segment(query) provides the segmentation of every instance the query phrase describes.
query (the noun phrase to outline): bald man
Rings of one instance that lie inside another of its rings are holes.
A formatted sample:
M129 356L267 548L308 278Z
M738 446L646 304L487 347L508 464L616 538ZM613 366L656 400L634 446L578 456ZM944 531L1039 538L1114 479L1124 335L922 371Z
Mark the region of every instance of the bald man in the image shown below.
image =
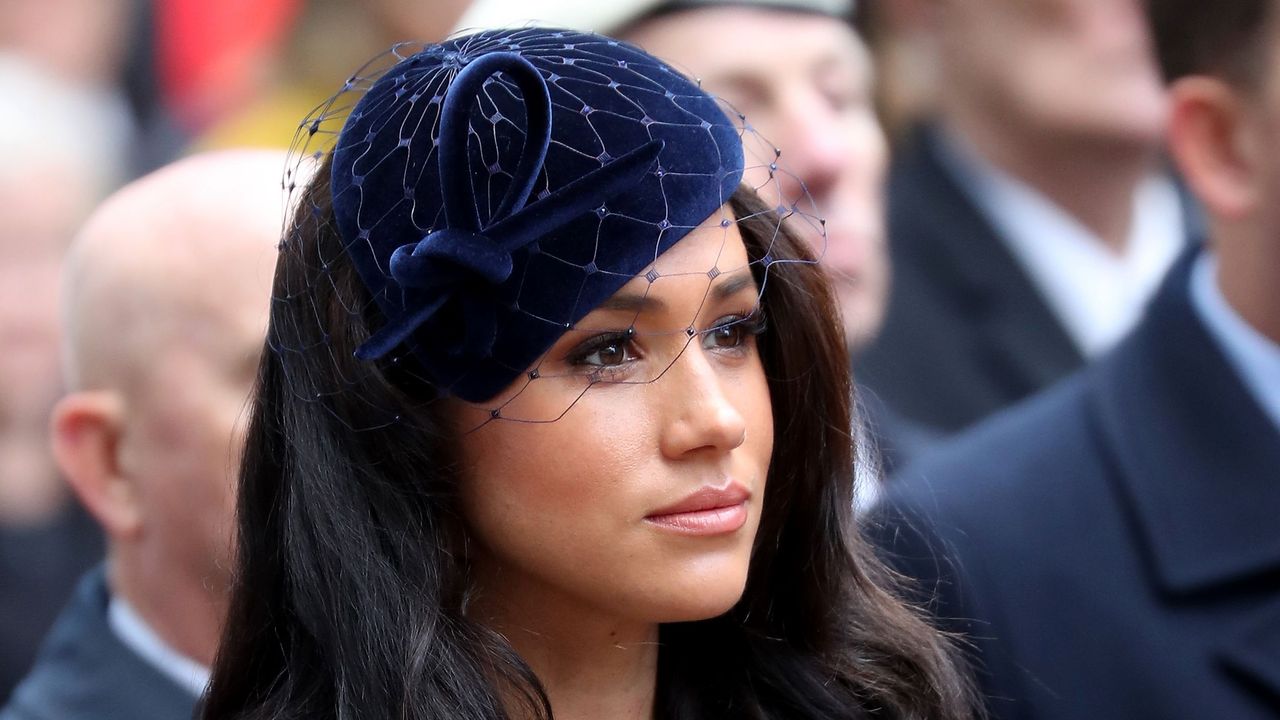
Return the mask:
M107 562L85 577L46 642L31 673L18 687L0 720L190 718L214 655L227 603L234 503L234 480L242 445L242 421L263 343L283 207L280 179L285 159L276 152L237 152L202 155L173 164L120 190L95 212L73 245L63 280L66 381L70 392L57 403L51 422L55 459L77 495L107 534Z

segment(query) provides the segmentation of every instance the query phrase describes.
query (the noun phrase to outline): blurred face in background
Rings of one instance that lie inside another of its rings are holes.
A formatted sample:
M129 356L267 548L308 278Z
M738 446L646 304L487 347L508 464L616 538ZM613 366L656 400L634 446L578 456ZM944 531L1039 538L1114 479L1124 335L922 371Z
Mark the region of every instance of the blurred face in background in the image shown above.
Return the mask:
M20 210L28 205L5 203L12 216L0 232L0 379L0 428L13 429L23 426L44 428L48 411L61 393L58 303L59 274L66 239L71 234L19 221L40 219ZM25 197L23 193L8 193L0 189L0 198Z
M59 276L68 246L81 221L117 179L127 130L125 114L111 96L82 83L104 68L89 68L87 74L77 74L76 59L110 65L109 53L85 32L98 22L98 30L109 35L108 17L117 0L105 0L99 5L78 0L59 0L43 5L26 0L0 3L0 47L23 52L0 52L0 154L5 160L0 169L0 523L41 523L65 507L66 489L49 451L49 412L64 389L60 368L62 340L59 313ZM74 15L62 38L37 29Z
M1011 128L1026 127L1057 136L1086 137L1155 144L1160 140L1165 120L1165 95L1152 54L1140 0L944 0L938 4L935 29L938 36L940 90L954 90L953 96L980 112L1003 115Z
M72 237L93 206L117 180L126 125L113 101L54 72L71 70L55 63L58 54L51 48L47 57L35 51L46 40L73 54L99 46L80 36L88 19L103 23L117 0L102 0L100 5L79 0L59 0L43 5L26 0L0 3L0 47L25 48L30 57L0 51L0 155L6 159L0 170L0 438L36 427L41 439L29 451L51 465L45 436L49 410L62 392L60 366L59 272ZM77 17L61 41L34 31L43 17L45 25L64 17ZM0 456L13 480L13 447ZM31 48L18 41L31 40Z
M641 22L623 31L620 36L701 80L704 88L735 106L767 142L782 150L778 180L784 199L764 197L765 203L800 201L806 187L816 203L816 213L826 221L825 244L819 222L799 219L791 225L817 247L837 289L849 345L859 346L877 331L885 308L889 274L884 225L883 186L887 163L887 142L872 105L872 68L868 50L844 21L811 13L728 6L671 12ZM744 181L759 186L769 177L769 167L749 167Z
M93 194L71 164L52 158L22 158L18 165L0 173L0 283L0 487L0 524L41 523L63 507L67 492L48 450L48 415L64 388L60 367L62 342L59 313L59 280L66 247Z

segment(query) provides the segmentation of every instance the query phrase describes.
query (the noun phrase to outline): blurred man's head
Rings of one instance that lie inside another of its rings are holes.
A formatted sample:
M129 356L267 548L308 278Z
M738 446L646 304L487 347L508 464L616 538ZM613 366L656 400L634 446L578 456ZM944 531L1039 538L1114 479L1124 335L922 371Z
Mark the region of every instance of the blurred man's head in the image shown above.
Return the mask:
M860 345L879 328L886 302L888 269L882 201L888 146L872 105L873 67L866 47L844 19L811 10L787 10L750 3L712 3L663 11L622 28L616 34L700 79L706 89L733 104L768 141L783 150L782 164L804 183L826 221L827 240L823 262L835 280L850 344ZM803 191L800 182L787 175L779 175L789 203L797 200ZM748 172L747 181L759 184L767 177L767 167Z
M1184 0L1149 0L1149 11L1161 69L1171 88L1170 150L1182 174L1208 214L1214 249L1219 257L1219 282L1228 301L1255 327L1280 342L1280 74L1280 12L1274 0L1220 0L1211 4Z
M53 420L55 454L69 481L107 533L112 586L177 649L208 663L229 584L235 477L242 445L242 421L264 340L274 262L284 210L280 185L284 156L273 152L226 152L183 160L131 184L107 200L92 216L73 245L64 279L65 369L70 392L56 407Z
M1151 56L1148 35L1143 23L1141 0L923 0L934 5L928 14L938 50L939 91L945 98L943 111L985 113L1010 131L1058 138L1157 145L1164 122L1164 97Z
M601 32L632 42L701 81L705 88L743 112L762 138L782 150L780 179L785 203L795 202L803 192L798 177L815 200L818 214L826 220L827 239L823 261L835 280L850 345L859 346L878 330L886 306L889 274L882 202L888 146L872 105L872 69L869 51L845 19L854 4L848 0L619 0L607 4L578 0L475 0L460 22L460 28L518 26L527 22ZM821 232L817 223L796 222L792 226L817 244ZM770 172L762 166L748 171L746 181L761 184Z

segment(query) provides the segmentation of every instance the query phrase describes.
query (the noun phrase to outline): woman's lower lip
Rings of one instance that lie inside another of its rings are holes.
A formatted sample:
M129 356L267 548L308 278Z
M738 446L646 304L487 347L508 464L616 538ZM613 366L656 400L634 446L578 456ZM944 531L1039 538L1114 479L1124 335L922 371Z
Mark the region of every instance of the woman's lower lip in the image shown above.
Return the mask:
M649 516L645 520L666 530L689 535L714 535L730 533L739 529L746 523L748 512L744 502L735 505L691 512Z

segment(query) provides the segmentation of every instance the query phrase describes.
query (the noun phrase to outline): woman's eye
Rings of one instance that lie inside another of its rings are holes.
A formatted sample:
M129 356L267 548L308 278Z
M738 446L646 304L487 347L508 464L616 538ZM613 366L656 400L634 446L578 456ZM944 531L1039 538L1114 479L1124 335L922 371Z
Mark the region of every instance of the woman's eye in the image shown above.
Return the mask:
M628 359L624 344L619 343L610 343L585 356L582 361L586 364L604 367L620 365Z
M596 368L608 368L617 367L634 359L634 355L630 350L630 339L624 336L606 337L590 342L573 356L570 360L572 364Z
M738 348L746 344L748 337L759 335L764 331L763 316L757 311L744 316L731 316L719 319L714 326L703 333L702 346L706 349L731 349Z
M735 321L730 324L721 325L708 330L703 337L703 347L708 349L715 348L731 348L740 346L744 340L745 332L740 321Z

